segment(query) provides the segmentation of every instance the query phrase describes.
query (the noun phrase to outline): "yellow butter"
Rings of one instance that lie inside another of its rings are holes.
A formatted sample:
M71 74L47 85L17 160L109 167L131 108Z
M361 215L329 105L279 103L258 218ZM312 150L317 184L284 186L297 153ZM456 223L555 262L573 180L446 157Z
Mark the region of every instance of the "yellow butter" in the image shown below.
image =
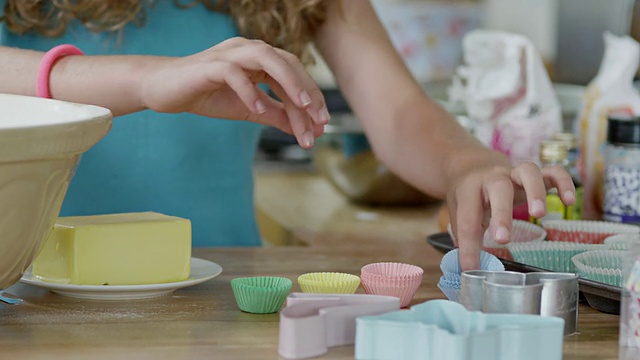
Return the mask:
M151 212L91 216L67 217L59 218L51 234L33 263L32 274L44 281L85 285L132 285L166 283L186 280L190 274L191 244L191 224L189 220Z

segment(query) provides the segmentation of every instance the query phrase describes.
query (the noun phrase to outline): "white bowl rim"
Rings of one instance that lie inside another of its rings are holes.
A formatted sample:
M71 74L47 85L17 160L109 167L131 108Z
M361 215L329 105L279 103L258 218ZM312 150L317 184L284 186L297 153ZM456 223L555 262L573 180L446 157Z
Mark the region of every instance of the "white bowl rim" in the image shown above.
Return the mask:
M110 110L106 108L94 105L82 104L52 99L48 99L29 96L0 93L0 109L4 110L0 118L0 131L22 130L27 129L76 124L94 121L100 119L111 118L112 114ZM11 111L20 112L20 121L28 120L30 123L17 122ZM22 110L25 106L29 106L31 110ZM33 106L40 106L42 107L34 111Z

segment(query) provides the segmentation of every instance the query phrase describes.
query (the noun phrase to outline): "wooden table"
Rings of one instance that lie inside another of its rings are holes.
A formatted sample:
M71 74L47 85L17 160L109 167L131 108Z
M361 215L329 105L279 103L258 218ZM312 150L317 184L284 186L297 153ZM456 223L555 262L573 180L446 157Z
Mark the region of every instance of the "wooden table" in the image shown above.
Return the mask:
M424 279L413 303L444 297L436 286L440 273L438 266L441 255L424 242L425 235L439 230L436 217L438 205L413 208L367 208L349 203L323 179L311 172L284 173L280 172L259 172L256 177L256 196L257 210L263 234L268 234L267 245L307 244L304 246L269 246L261 248L194 249L194 256L216 262L224 268L222 275L206 283L180 290L169 296L156 299L122 302L86 301L62 297L38 288L18 284L8 290L24 299L27 303L16 306L0 304L0 359L127 359L277 359L278 314L253 315L238 311L229 283L235 277L261 275L286 276L294 281L294 291L299 291L294 279L302 273L317 271L337 271L357 274L364 264L380 261L400 261L419 265L425 269ZM617 359L618 317L597 312L582 304L580 310L580 334L565 338L565 359ZM353 346L333 348L323 359L353 359Z
M297 244L301 241L306 244L316 245L315 238L321 246L338 237L359 237L368 243L375 242L387 243L392 242L400 244L414 241L423 237L427 234L439 232L442 226L438 224L437 216L442 204L438 203L407 207L375 207L358 205L350 202L329 183L326 179L314 172L293 170L288 172L278 171L268 172L259 170L256 174L256 210L261 233L266 243L276 245L290 245ZM322 234L331 233L329 237L307 237L301 233Z
M363 239L353 238L347 242L328 241L332 246L303 246L221 249L194 249L194 256L215 261L225 269L222 275L206 283L177 291L173 295L144 301L110 302L77 300L56 295L21 283L8 290L26 300L26 304L15 306L0 304L0 359L7 359L188 359L278 359L278 314L254 315L238 311L229 283L234 277L260 275L284 276L294 280L294 291L299 291L294 279L302 273L316 271L337 271L358 274L362 265L379 261L401 261L419 265L425 269L424 279L413 303L444 297L436 286L440 273L438 266L441 255L420 239L398 246L392 244L368 243ZM565 338L564 359L617 359L618 317L597 312L582 304L580 310L580 334ZM353 359L353 346L330 349L324 359ZM330 235L317 234L318 237L327 239Z

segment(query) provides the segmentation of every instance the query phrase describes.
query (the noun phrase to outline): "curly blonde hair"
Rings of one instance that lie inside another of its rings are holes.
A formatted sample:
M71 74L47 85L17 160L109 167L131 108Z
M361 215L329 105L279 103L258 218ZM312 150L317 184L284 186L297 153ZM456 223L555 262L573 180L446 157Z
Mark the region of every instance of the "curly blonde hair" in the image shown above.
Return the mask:
M322 0L174 0L175 4L183 9L199 5L206 6L209 10L228 13L232 15L242 35L249 38L261 39L272 45L286 50L298 56L306 62L310 59L306 50L316 31L326 18L326 9ZM2 19L10 31L19 34L34 32L47 37L54 37L62 35L71 21L77 19L89 30L95 32L117 32L130 23L143 26L145 22L146 10L156 0L7 0Z

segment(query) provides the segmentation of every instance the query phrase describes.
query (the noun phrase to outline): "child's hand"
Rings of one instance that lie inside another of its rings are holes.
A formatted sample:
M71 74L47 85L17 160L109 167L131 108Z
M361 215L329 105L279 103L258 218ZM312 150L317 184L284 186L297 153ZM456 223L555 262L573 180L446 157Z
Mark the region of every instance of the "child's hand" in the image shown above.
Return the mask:
M460 177L458 182L452 186L447 198L453 232L458 242L462 270L479 269L479 256L482 245L484 231L488 228L496 241L504 244L509 242L512 220L513 204L527 201L530 215L540 218L546 214L546 190L556 187L564 204L570 205L575 202L575 189L570 175L561 167L546 167L540 170L534 163L524 163L516 167L490 165L488 166L479 165L469 170Z
M173 113L186 112L212 117L236 120L246 120L276 127L296 137L301 146L308 148L313 145L315 137L322 134L324 126L329 120L329 116L322 93L296 56L258 40L249 40L242 38L233 38L200 53L182 58L164 58L152 61L141 85L141 98L147 108L157 111ZM274 100L258 87L260 83L268 84L281 101Z

